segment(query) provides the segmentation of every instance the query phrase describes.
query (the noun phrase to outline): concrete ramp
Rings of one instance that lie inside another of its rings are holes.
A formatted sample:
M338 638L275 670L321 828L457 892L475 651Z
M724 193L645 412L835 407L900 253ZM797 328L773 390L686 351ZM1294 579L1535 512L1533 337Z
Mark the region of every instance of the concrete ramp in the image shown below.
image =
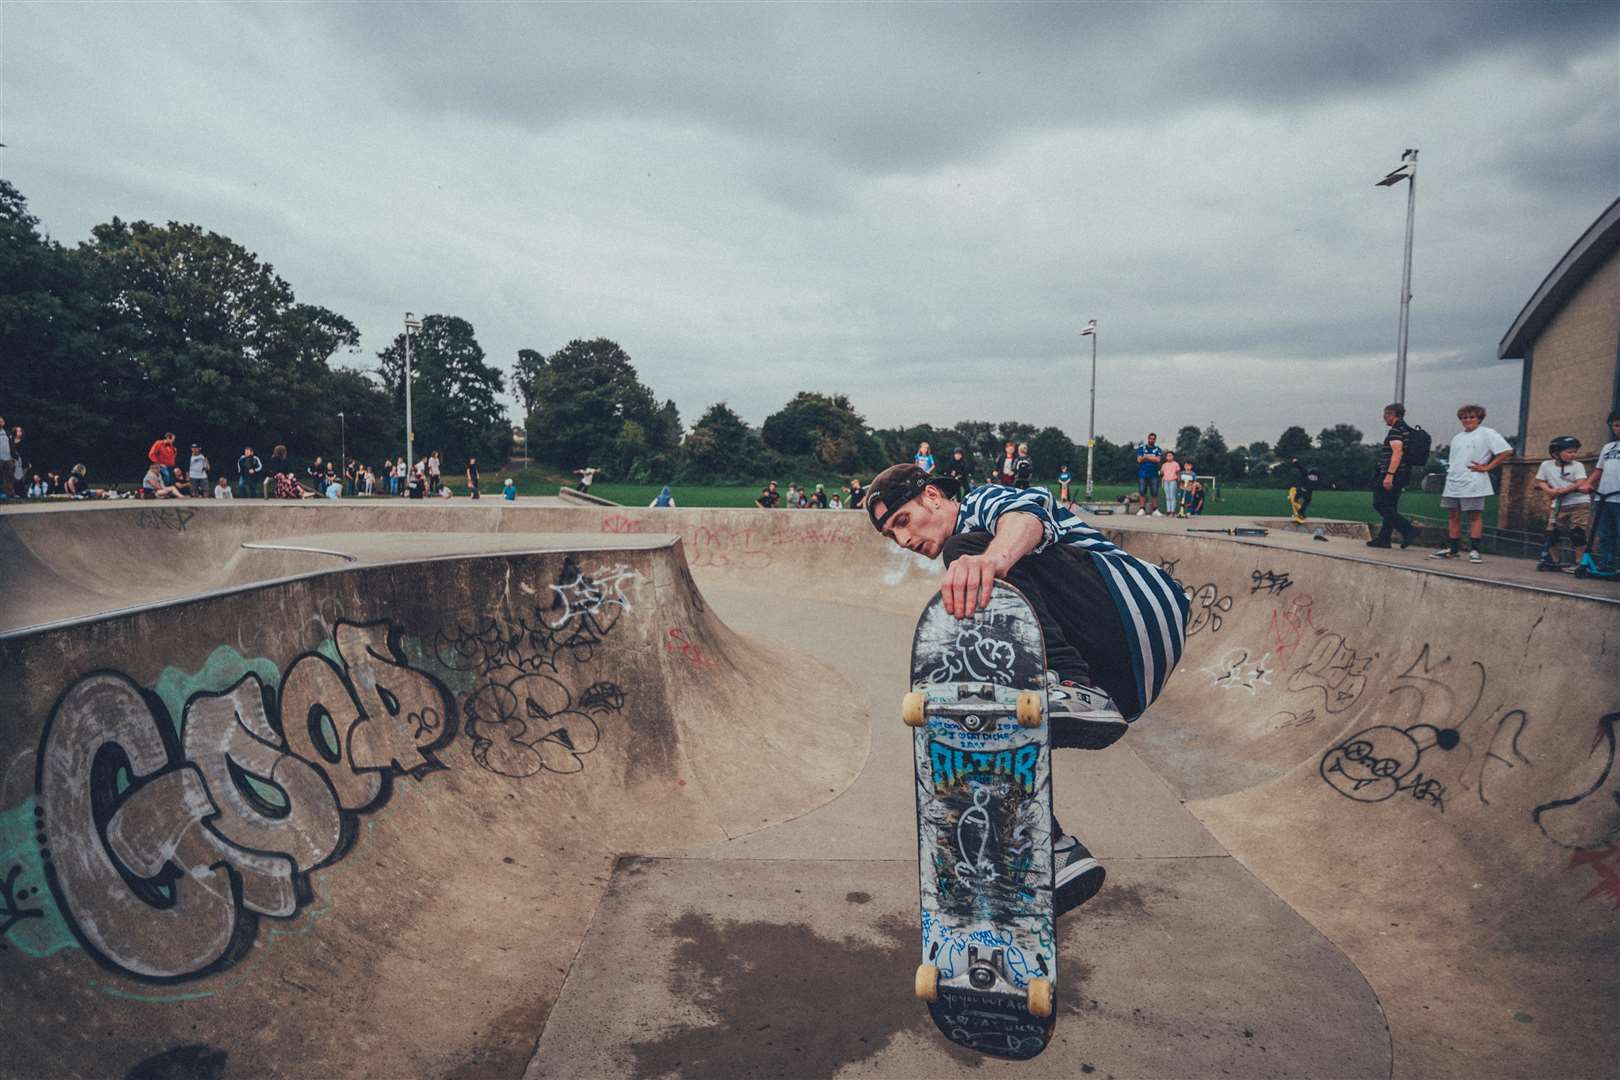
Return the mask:
M706 609L673 536L645 535L542 551L361 565L0 639L0 715L7 717L0 771L0 871L5 883L1 993L8 1035L0 1072L17 1076L188 1075L517 1075L567 971L619 851L722 842L802 814L848 787L866 758L868 717L847 707L841 676L810 659L737 638ZM795 700L795 725L780 723L780 700ZM342 549L331 536L310 547Z
M1598 1076L1620 1056L1620 848L1620 770L1615 769L1615 725L1620 716L1620 604L1254 543L1135 532L1120 537L1133 551L1170 569L1192 595L1192 636L1181 668L1132 742L1222 843L1351 957L1370 980L1389 1018L1397 1073L1404 1076Z
M0 1010L8 1017L0 1076L134 1076L1043 1076L1602 1077L1620 1060L1620 768L1620 610L1611 587L1503 568L1442 567L1413 552L1368 557L1351 529L1244 540L1195 535L1164 519L1099 519L1128 549L1171 570L1193 603L1188 652L1162 698L1118 747L1055 760L1056 811L1108 864L1110 886L1062 926L1059 1039L1036 1063L1009 1069L950 1049L908 995L916 886L908 735L895 718L912 618L938 583L938 568L887 546L858 514L377 502L88 507L0 513Z

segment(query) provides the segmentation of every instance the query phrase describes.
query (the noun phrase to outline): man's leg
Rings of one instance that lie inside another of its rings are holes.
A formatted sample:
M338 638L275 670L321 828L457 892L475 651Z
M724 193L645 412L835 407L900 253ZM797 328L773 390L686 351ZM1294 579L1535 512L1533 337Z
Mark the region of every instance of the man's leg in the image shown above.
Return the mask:
M1007 580L1027 596L1041 626L1047 653L1047 665L1061 679L1101 689L1111 698L1123 716L1134 717L1142 711L1126 630L1110 593L1088 554L1074 548L1054 544L1038 555L1025 556L1006 574ZM993 538L987 531L958 534L947 540L942 554L947 565L962 555L982 553ZM1054 746L1076 745L1065 737L1070 734L1054 726Z

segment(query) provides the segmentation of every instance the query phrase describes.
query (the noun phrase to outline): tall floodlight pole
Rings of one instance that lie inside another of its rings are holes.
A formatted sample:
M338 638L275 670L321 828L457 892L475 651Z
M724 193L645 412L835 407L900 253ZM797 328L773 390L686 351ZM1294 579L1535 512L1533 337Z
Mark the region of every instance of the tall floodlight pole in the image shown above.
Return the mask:
M1410 147L1402 153L1402 165L1378 182L1378 186L1393 186L1404 179L1408 184L1408 200L1398 336L1398 344L1394 402L1404 403L1407 357L1415 203L1415 191L1418 150Z
M1081 332L1081 336L1090 336L1092 346L1092 356L1090 390L1090 415L1088 429L1086 487L1086 498L1092 500L1094 492L1094 454L1095 432L1096 376L1097 344L1097 322L1093 318Z
M340 458L339 465L340 475L344 476L343 483L347 488L347 478L346 474L348 465L346 453L346 415L341 411L337 414L340 420ZM345 494L349 493L345 490Z
M411 373L411 335L414 330L420 330L421 322L415 318L414 313L407 312L404 319L405 333L405 379L406 433L406 459L407 479L410 475L415 463L414 454L414 433L412 420Z

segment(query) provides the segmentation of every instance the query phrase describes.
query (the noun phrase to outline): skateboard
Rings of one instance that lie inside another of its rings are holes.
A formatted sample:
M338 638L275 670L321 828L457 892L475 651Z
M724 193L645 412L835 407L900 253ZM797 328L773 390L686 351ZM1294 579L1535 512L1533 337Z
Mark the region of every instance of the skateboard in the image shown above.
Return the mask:
M920 884L921 958L914 989L944 1036L966 1048L997 1057L1028 1060L1045 1050L1055 1024L1056 955L1054 925L1051 783L1044 644L1038 622L1026 598L1015 588L997 580L989 604L967 621L951 617L937 594L919 617L912 648L911 687L902 704L902 720L913 728Z

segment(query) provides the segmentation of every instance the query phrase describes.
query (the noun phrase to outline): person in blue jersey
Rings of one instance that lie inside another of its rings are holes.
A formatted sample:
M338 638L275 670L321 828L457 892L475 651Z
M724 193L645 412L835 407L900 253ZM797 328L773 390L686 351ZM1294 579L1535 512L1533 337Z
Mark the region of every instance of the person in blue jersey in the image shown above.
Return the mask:
M930 559L943 558L946 566L941 592L947 612L964 620L989 601L995 579L1004 579L1025 593L1040 623L1047 654L1052 747L1099 749L1115 742L1158 696L1183 652L1189 601L1168 573L1127 553L1057 502L1045 488L986 484L962 495L949 478L933 476L909 463L890 467L873 480L865 506L875 529L899 546ZM1099 889L1106 873L1087 848L1053 819L1057 913L1085 903Z

